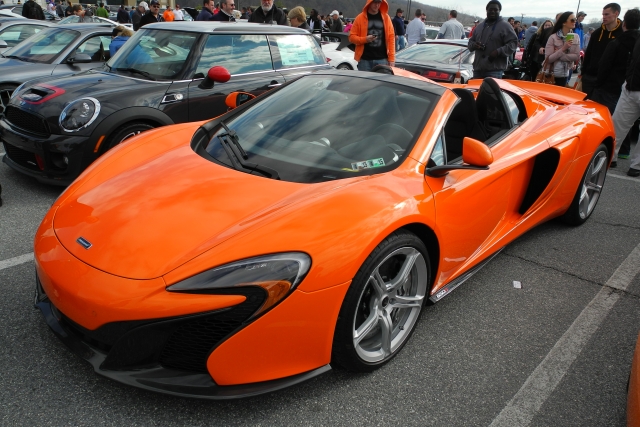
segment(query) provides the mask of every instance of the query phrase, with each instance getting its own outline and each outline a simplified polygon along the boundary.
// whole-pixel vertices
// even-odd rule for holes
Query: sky
[[[523,13],[525,17],[554,17],[556,13],[571,10],[575,12],[578,6],[578,1],[565,2],[552,0],[525,0],[516,1],[500,0],[502,5],[501,17],[508,17],[512,16],[519,20]],[[488,1],[478,0],[449,0],[449,2],[444,2],[428,3],[431,5],[448,9],[456,9],[457,11],[482,17],[486,16],[485,8]],[[587,15],[585,21],[587,22],[594,18],[601,18],[602,10],[603,6],[611,1],[582,0],[580,3],[580,11],[584,11]],[[622,17],[628,8],[637,7],[637,3],[630,5],[618,1],[622,8],[620,17]]]

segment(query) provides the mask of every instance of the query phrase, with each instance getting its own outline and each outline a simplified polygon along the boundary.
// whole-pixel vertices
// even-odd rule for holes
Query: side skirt
[[[443,298],[448,295],[459,286],[463,284],[466,280],[470,278],[487,264],[505,248],[503,247],[483,261],[444,286],[435,294],[429,298],[433,303],[437,302]]]

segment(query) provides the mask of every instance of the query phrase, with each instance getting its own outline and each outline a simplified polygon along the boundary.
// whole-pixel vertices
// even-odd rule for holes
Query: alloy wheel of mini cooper
[[[122,143],[126,140],[133,137],[138,135],[143,132],[155,128],[151,124],[135,122],[124,126],[118,130],[110,136],[108,141],[105,145],[105,152],[112,148]]]
[[[0,85],[0,114],[4,113],[8,105],[14,90],[15,90],[16,86],[10,85]]]
[[[603,187],[606,176],[608,163],[608,148],[602,143],[597,149],[589,163],[573,201],[570,207],[563,217],[564,221],[572,225],[579,225],[585,222],[593,212],[598,201]]]
[[[371,371],[384,364],[396,355],[407,341],[414,329],[424,303],[428,291],[429,273],[429,264],[424,245],[421,240],[411,233],[403,232],[392,235],[383,241],[369,257],[358,273],[345,298],[336,329],[336,337],[333,361],[345,368],[356,371]]]

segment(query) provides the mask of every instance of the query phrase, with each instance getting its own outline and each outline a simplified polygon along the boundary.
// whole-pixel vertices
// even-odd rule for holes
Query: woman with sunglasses
[[[573,31],[577,20],[573,12],[568,11],[560,15],[547,42],[545,49],[545,54],[547,63],[545,67],[553,72],[555,79],[555,84],[559,86],[566,86],[568,81],[570,71],[579,59],[580,43]]]

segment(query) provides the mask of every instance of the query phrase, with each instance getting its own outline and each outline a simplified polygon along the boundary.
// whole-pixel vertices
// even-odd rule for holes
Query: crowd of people
[[[539,25],[535,20],[528,26],[513,18],[504,19],[501,15],[502,5],[499,0],[489,0],[486,6],[486,18],[476,21],[469,35],[468,49],[474,53],[473,78],[502,78],[507,67],[512,64],[516,50],[520,47],[524,47],[523,64],[532,80],[541,73],[553,74],[556,86],[567,86],[584,53],[580,78],[581,89],[587,97],[608,107],[613,116],[618,141],[625,141],[617,145],[611,167],[616,167],[618,158],[632,157],[628,176],[640,176],[640,148],[630,154],[628,133],[640,115],[640,9],[629,9],[620,21],[621,6],[615,2],[603,6],[601,27],[584,30],[583,23],[587,13],[569,11],[557,13],[554,21],[546,20]],[[367,71],[380,64],[394,66],[396,52],[426,39],[425,14],[417,8],[413,19],[406,25],[401,7],[390,17],[388,0],[367,0],[362,11],[354,20],[344,19],[342,12],[335,10],[325,16],[314,9],[310,9],[308,17],[304,8],[299,6],[289,11],[277,7],[272,0],[262,0],[259,8],[243,7],[241,11],[235,10],[235,0],[204,0],[202,9],[196,17],[196,21],[233,21],[243,18],[251,22],[294,26],[314,32],[321,31],[346,32],[355,47],[354,59],[358,62],[358,70]],[[132,23],[134,31],[151,22],[182,20],[183,15],[178,4],[174,10],[168,8],[161,16],[159,0],[150,0],[148,5],[144,0],[131,12],[122,5],[118,11],[118,23]],[[86,15],[109,16],[102,3],[94,10],[67,1],[67,7],[63,8],[62,0],[58,0],[47,7],[59,15]],[[457,10],[450,10],[448,19],[440,28],[437,38],[462,39],[466,36],[464,27],[457,19]],[[25,16],[40,20],[39,6],[26,7],[34,0],[28,0],[23,9]],[[114,31],[114,41],[131,36],[123,26]]]

